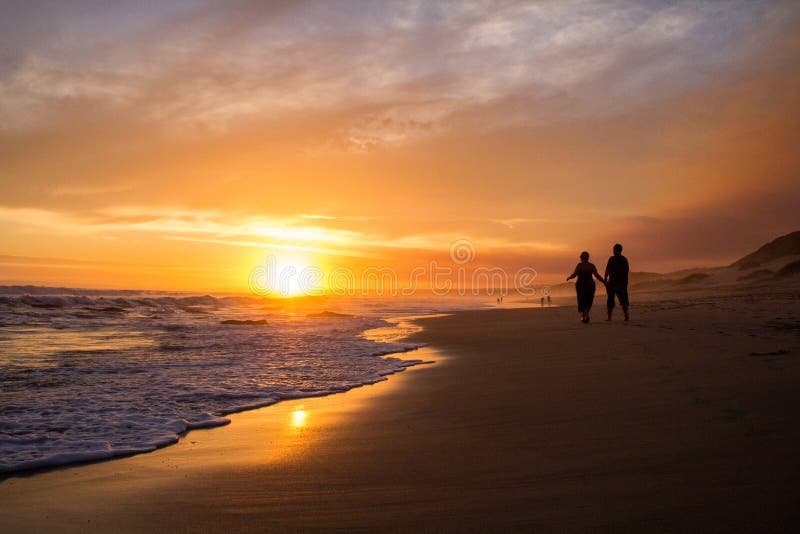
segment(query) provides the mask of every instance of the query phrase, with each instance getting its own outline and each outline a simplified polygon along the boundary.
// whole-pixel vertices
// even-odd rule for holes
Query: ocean
[[[287,399],[327,395],[386,380],[386,376],[425,362],[400,354],[418,349],[418,345],[401,341],[415,327],[397,318],[495,306],[494,297],[405,298],[353,297],[274,299],[245,296],[219,296],[91,290],[47,290],[40,288],[7,288],[0,292],[0,474],[147,452],[176,442],[187,430],[228,424],[226,414],[269,405]]]

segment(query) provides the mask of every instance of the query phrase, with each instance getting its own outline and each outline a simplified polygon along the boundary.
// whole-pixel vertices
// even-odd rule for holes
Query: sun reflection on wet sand
[[[292,471],[339,445],[338,439],[344,430],[359,423],[359,415],[381,396],[395,394],[413,382],[411,375],[428,367],[422,364],[391,376],[388,381],[356,388],[344,393],[316,398],[289,400],[263,408],[230,415],[232,424],[220,428],[192,430],[175,445],[149,453],[116,460],[38,474],[28,478],[14,478],[14,485],[0,484],[0,500],[6,508],[21,511],[16,520],[30,524],[41,519],[39,508],[30,505],[30,494],[38,495],[42,502],[58,503],[78,515],[87,516],[100,510],[126,510],[138,495],[160,493],[168,496],[196,491],[212,473],[225,477],[232,473],[244,470],[268,470],[278,466],[279,471],[286,472],[285,465]],[[413,352],[415,358],[440,362],[443,356],[429,347]],[[69,473],[70,484],[78,490],[64,494],[63,487],[65,473]],[[61,516],[54,514],[46,523],[52,526],[58,521]]]
[[[300,405],[296,410],[292,412],[291,426],[295,428],[300,428],[306,426],[307,412],[303,408],[305,407]]]

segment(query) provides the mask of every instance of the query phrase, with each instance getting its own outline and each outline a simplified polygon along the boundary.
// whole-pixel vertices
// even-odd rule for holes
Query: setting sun
[[[284,297],[290,297],[321,294],[325,288],[323,271],[315,261],[316,256],[308,253],[282,251],[268,254],[264,257],[263,262],[252,269],[250,273],[250,289],[255,293],[267,296]]]

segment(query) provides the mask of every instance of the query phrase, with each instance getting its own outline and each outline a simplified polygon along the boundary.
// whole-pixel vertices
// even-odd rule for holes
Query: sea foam
[[[264,300],[237,297],[125,295],[0,295],[0,473],[105,459],[150,451],[174,443],[188,430],[228,424],[225,414],[268,405],[287,399],[326,395],[385,380],[386,376],[422,362],[389,355],[418,348],[410,343],[375,341],[360,334],[369,329],[385,327],[387,323],[362,305],[342,309],[346,314],[319,313],[319,308],[297,312],[278,305],[274,311],[265,311]]]

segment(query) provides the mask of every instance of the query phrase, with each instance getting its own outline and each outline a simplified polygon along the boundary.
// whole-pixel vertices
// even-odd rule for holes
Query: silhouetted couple
[[[576,288],[578,307],[581,317],[581,322],[589,323],[589,313],[593,303],[596,287],[593,277],[600,281],[606,287],[608,319],[610,322],[615,304],[615,297],[619,300],[624,312],[625,321],[629,320],[629,304],[627,288],[628,282],[629,265],[627,259],[622,254],[622,244],[615,244],[613,248],[613,255],[609,258],[606,268],[604,277],[600,276],[594,264],[589,261],[589,253],[585,251],[580,254],[580,261],[572,274],[568,277],[567,281],[577,277]]]

